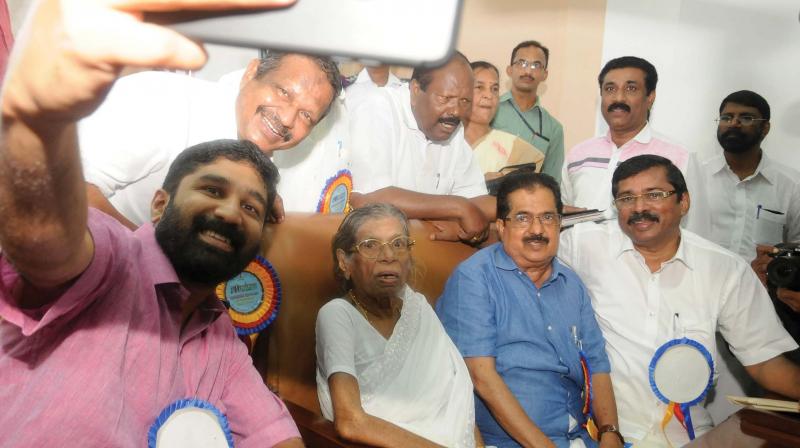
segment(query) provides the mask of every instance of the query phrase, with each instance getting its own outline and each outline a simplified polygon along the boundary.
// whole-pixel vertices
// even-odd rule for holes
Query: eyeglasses
[[[528,227],[536,219],[538,219],[542,226],[549,227],[559,226],[562,215],[555,213],[545,213],[538,215],[534,215],[527,213],[518,213],[510,217],[503,218],[504,221],[508,221],[511,226],[519,228]]]
[[[742,115],[735,117],[729,114],[724,114],[714,120],[720,124],[730,125],[736,120],[743,126],[750,126],[754,124],[754,122],[761,121],[768,121],[764,118],[756,118],[752,116],[748,115]]]
[[[531,68],[533,70],[539,70],[544,68],[544,64],[539,61],[528,61],[524,59],[519,59],[511,64],[515,65],[523,69]]]
[[[415,241],[405,236],[399,236],[387,242],[372,238],[363,240],[354,245],[351,250],[355,251],[369,259],[377,259],[381,254],[384,247],[389,247],[395,256],[400,256],[408,254]]]
[[[630,195],[619,197],[613,200],[613,204],[619,209],[629,208],[634,206],[639,198],[642,198],[645,204],[651,205],[656,204],[676,193],[676,190],[670,191],[652,191],[638,195]]]

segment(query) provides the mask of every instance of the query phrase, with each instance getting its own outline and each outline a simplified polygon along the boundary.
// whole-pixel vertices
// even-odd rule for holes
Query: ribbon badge
[[[272,323],[277,316],[282,294],[281,284],[275,268],[263,257],[257,256],[241,273],[216,287],[216,296],[225,303],[238,335],[242,337],[258,333]]]
[[[193,398],[177,400],[163,409],[148,431],[148,448],[233,448],[233,437],[227,418],[212,404],[203,400]]]
[[[353,186],[351,171],[343,169],[327,180],[320,196],[316,211],[324,214],[347,213],[349,206],[349,199]]]
[[[670,340],[657,349],[649,365],[649,380],[651,388],[655,394],[663,403],[667,404],[667,409],[661,423],[661,429],[666,438],[666,426],[674,415],[686,430],[691,441],[695,438],[694,428],[691,420],[690,407],[702,401],[712,386],[714,367],[712,356],[704,346],[695,340],[684,337],[683,338]]]

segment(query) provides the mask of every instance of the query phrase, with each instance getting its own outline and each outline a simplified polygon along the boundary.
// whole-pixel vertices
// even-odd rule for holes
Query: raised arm
[[[38,3],[16,42],[3,88],[2,101],[2,135],[0,139],[0,208],[3,218],[0,224],[0,247],[27,281],[38,288],[53,288],[79,275],[88,266],[93,254],[93,242],[86,228],[87,202],[76,137],[76,122],[96,109],[124,66],[183,68],[199,68],[207,58],[201,47],[168,29],[144,23],[140,19],[145,5],[163,10],[185,8],[222,8],[232,5],[263,5],[288,3],[274,0],[244,1],[177,0],[172,2],[126,1],[44,0]]]

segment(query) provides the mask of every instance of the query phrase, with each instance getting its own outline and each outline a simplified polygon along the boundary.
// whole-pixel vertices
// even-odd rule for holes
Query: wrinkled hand
[[[768,255],[775,252],[778,250],[774,246],[768,245],[762,245],[758,244],[756,248],[757,252],[755,259],[751,261],[751,266],[754,271],[763,285],[767,287],[767,280],[766,276],[768,264],[774,259]]]
[[[142,22],[143,13],[147,11],[166,11],[184,9],[216,9],[255,7],[283,6],[293,0],[42,0],[35,8],[16,40],[3,91],[3,113],[7,116],[38,120],[45,119],[51,123],[71,123],[90,113],[98,106],[123,67],[160,67],[176,69],[197,69],[205,63],[206,55],[202,47],[168,28]]]
[[[778,299],[785,304],[796,313],[800,313],[800,292],[791,290],[784,288],[778,288],[776,294]]]
[[[428,220],[434,228],[434,232],[429,235],[429,239],[437,241],[443,241],[456,242],[460,241],[459,235],[464,232],[460,225],[456,221],[438,220]]]

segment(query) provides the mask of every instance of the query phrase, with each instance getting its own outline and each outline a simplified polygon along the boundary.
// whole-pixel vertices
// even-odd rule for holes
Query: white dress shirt
[[[619,414],[620,428],[626,439],[640,440],[655,427],[659,427],[666,408],[650,388],[648,366],[656,350],[669,340],[685,337],[698,341],[710,352],[716,365],[718,359],[715,338],[717,329],[723,335],[737,358],[746,366],[759,363],[796,348],[796,344],[780,323],[765,289],[760,283],[748,264],[735,254],[688,231],[682,230],[680,245],[674,257],[663,264],[658,271],[651,273],[642,257],[614,220],[600,224],[584,223],[562,232],[558,257],[577,272],[590,291],[598,321],[606,340],[606,348],[611,364],[611,376]],[[697,435],[709,429],[712,423],[705,409],[701,405],[691,407],[691,415]],[[673,419],[666,431],[674,447],[689,441],[686,431]]]
[[[410,92],[408,86],[389,89],[380,89],[351,108],[349,104],[352,144],[352,168],[355,191],[367,193],[391,186],[422,193],[446,195],[456,195],[469,198],[487,194],[483,175],[470,147],[464,138],[463,129],[461,124],[446,142],[430,142],[418,126],[410,105]]]
[[[755,248],[757,244],[774,244],[784,242],[800,241],[800,172],[772,160],[763,152],[761,161],[753,174],[742,180],[731,170],[722,153],[701,162],[702,175],[711,208],[712,232],[705,237],[740,255],[747,261],[754,259],[756,254]]]

